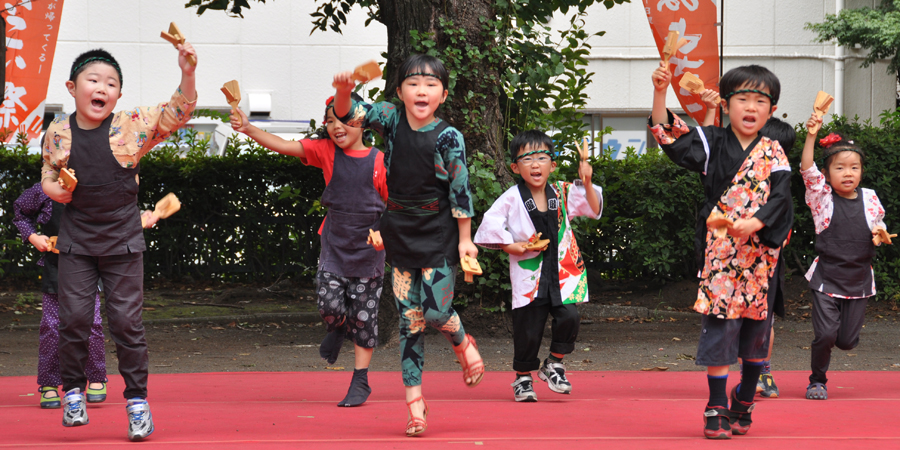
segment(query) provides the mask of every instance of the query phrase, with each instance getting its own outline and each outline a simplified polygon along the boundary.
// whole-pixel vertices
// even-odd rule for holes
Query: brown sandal
[[[406,403],[409,411],[409,418],[406,427],[406,436],[411,437],[416,436],[424,432],[427,428],[427,422],[426,422],[428,411],[428,406],[423,396],[420,396]],[[411,405],[420,400],[424,403],[423,418],[418,418],[412,415]],[[416,431],[417,427],[421,427],[421,430]],[[410,433],[410,429],[412,429],[413,433]]]
[[[472,364],[471,365],[465,355],[465,353],[469,345],[474,346],[476,351],[478,351],[477,343],[471,335],[467,334],[466,337],[466,343],[454,348],[454,350],[462,368],[464,381],[468,387],[475,387],[481,382],[484,372],[484,367],[483,358]],[[471,379],[471,382],[466,382],[466,379]]]

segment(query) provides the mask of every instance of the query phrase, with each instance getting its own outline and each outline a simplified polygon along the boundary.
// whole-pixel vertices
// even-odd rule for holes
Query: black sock
[[[327,334],[320,346],[320,356],[328,362],[328,364],[334,364],[337,359],[345,338],[345,333],[343,327]]]
[[[554,355],[551,352],[548,356],[547,361],[551,362],[560,363],[562,362],[563,358],[559,358]]]
[[[367,376],[368,368],[363,369],[355,369],[348,392],[345,398],[336,405],[340,407],[349,407],[358,406],[364,403],[372,391],[368,384]]]
[[[737,399],[745,403],[752,403],[755,395],[757,382],[764,365],[764,361],[756,362],[743,361],[743,371],[740,385],[738,388]]]
[[[709,399],[708,406],[712,407],[717,406],[728,408],[728,399],[726,391],[728,374],[721,376],[716,376],[708,375],[709,393]]]

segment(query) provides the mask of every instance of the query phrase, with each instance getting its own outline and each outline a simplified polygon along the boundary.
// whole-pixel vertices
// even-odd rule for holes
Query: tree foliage
[[[824,23],[807,23],[805,28],[818,33],[817,42],[824,42],[835,40],[841,45],[851,47],[858,45],[868,50],[868,54],[862,62],[862,67],[867,67],[879,59],[890,59],[888,70],[900,73],[900,0],[885,0],[876,8],[865,7],[856,9],[844,9],[837,15],[826,15]]]

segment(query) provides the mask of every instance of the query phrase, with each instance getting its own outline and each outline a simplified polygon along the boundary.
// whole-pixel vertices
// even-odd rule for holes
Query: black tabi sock
[[[334,364],[337,359],[345,338],[345,333],[342,327],[339,329],[328,333],[320,345],[320,356],[328,362],[328,364]]]
[[[712,407],[717,406],[728,408],[728,399],[726,391],[728,374],[722,376],[716,376],[708,375],[709,393],[709,399],[708,406]]]
[[[362,405],[367,399],[371,392],[367,379],[368,368],[362,369],[355,369],[353,373],[352,381],[345,398],[336,405],[340,407],[350,407]]]
[[[737,396],[738,400],[747,403],[752,403],[755,395],[756,395],[756,386],[761,372],[764,366],[764,362],[753,362],[743,361],[743,371],[740,385],[738,388]]]

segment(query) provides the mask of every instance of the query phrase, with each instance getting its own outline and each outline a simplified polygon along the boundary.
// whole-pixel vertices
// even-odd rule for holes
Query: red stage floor
[[[148,440],[138,444],[128,444],[121,377],[111,377],[109,401],[88,407],[90,425],[73,428],[61,427],[62,410],[39,410],[34,377],[3,377],[0,395],[0,448],[23,448],[67,446],[117,448],[127,445],[174,448],[327,448],[331,449],[388,448],[565,448],[569,449],[624,448],[762,448],[819,449],[858,448],[877,449],[900,448],[900,427],[895,416],[900,409],[900,372],[831,372],[828,401],[805,400],[806,372],[776,372],[782,398],[758,400],[750,433],[722,443],[703,439],[701,414],[707,397],[705,372],[569,372],[574,394],[567,396],[551,393],[544,383],[535,382],[539,403],[517,404],[512,399],[512,373],[488,372],[480,387],[466,389],[458,372],[425,372],[425,394],[431,409],[426,434],[410,439],[402,434],[407,419],[400,376],[397,372],[370,372],[370,383],[374,391],[366,405],[356,408],[339,408],[334,405],[344,396],[351,372],[304,372],[300,373],[217,373],[150,375],[150,399],[156,430]],[[739,380],[734,372],[729,387]]]

